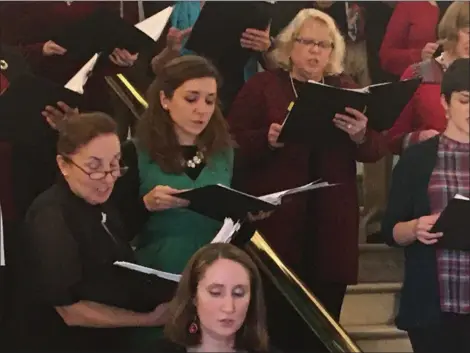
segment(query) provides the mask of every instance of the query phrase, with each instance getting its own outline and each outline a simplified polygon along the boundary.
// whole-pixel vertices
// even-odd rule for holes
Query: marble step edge
[[[393,324],[381,324],[377,325],[350,325],[343,327],[353,339],[358,340],[368,340],[389,339],[393,339],[408,338],[407,332],[399,329]]]
[[[373,293],[371,294],[392,293],[398,293],[402,286],[402,282],[381,282],[377,283],[371,282],[373,283],[361,283],[354,285],[349,285],[347,288],[347,294],[366,294]]]
[[[402,250],[401,248],[393,247],[391,247],[385,244],[379,244],[381,243],[373,244],[367,244],[363,243],[365,244],[359,244],[359,249],[361,253],[376,252],[401,252]]]

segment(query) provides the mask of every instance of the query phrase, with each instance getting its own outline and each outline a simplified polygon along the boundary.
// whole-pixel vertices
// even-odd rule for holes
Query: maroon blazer
[[[69,5],[64,1],[43,1],[11,2],[0,2],[0,37],[1,43],[9,45],[18,49],[28,62],[35,74],[48,78],[60,84],[65,84],[85,63],[72,60],[66,57],[57,55],[46,57],[42,55],[43,45],[55,34],[59,33],[65,26],[88,16],[99,7],[105,7],[115,12],[120,12],[120,1],[74,1]],[[107,95],[107,85],[104,79],[104,75],[110,75],[125,70],[104,59],[105,64],[95,68],[94,73],[87,82],[84,95],[85,101],[85,110],[98,110],[110,112],[109,99]],[[124,2],[124,17],[128,22],[136,23],[138,19],[136,2],[126,2]]]
[[[357,279],[358,259],[358,224],[359,214],[356,181],[356,161],[365,162],[375,162],[386,154],[386,145],[381,134],[368,129],[366,142],[359,146],[353,143],[346,134],[338,130],[331,134],[326,143],[298,144],[292,143],[274,151],[269,148],[267,138],[268,129],[272,123],[282,123],[286,115],[287,108],[290,102],[295,99],[288,73],[281,70],[259,73],[249,80],[238,94],[228,117],[231,130],[239,146],[236,152],[234,179],[237,187],[255,195],[260,195],[298,186],[320,178],[331,183],[341,183],[341,185],[294,197],[279,208],[269,219],[259,222],[259,229],[283,260],[303,277],[307,283],[319,279],[348,284],[355,283]],[[325,77],[325,83],[343,87],[356,86],[348,76]]]

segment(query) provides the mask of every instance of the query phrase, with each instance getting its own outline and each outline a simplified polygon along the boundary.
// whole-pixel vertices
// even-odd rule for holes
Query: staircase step
[[[399,293],[402,283],[363,283],[358,285],[348,286],[347,291],[343,305],[340,321],[343,326],[360,325],[371,325],[392,324],[397,312],[399,301]]]
[[[392,248],[384,244],[360,244],[359,247],[360,252],[359,263],[359,276],[358,274],[359,283],[395,282],[403,282],[404,261],[403,250],[398,248]]]
[[[398,329],[392,325],[353,325],[344,327],[351,337],[361,349],[365,353],[371,352],[375,353],[390,352],[413,352],[407,333]]]

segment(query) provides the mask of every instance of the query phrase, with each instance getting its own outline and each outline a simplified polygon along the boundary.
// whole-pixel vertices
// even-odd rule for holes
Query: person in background
[[[401,76],[409,66],[418,62],[431,58],[439,46],[436,40],[436,27],[439,21],[439,14],[440,10],[436,1],[399,1],[396,6],[387,27],[379,53],[381,65],[384,70],[397,76]]]
[[[165,338],[158,343],[155,349],[162,352],[234,352],[238,351],[249,352],[266,352],[270,351],[266,322],[266,313],[261,276],[255,264],[247,254],[231,244],[216,243],[207,245],[192,256],[183,273],[175,296],[170,305],[169,314],[171,318],[165,326]]]
[[[448,203],[457,193],[465,197],[470,197],[470,81],[470,60],[462,58],[454,61],[445,72],[441,84],[441,100],[447,119],[447,125],[443,133],[411,147],[404,152],[394,170],[388,205],[382,224],[382,236],[390,246],[403,247],[405,252],[405,280],[402,288],[399,312],[396,321],[398,328],[407,331],[415,353],[470,352],[470,283],[468,274],[470,255],[468,249],[449,249],[439,246],[439,242],[446,234],[431,232],[433,226]]]
[[[240,45],[255,52],[244,68],[244,72],[232,72],[229,77],[223,77],[224,81],[224,85],[221,92],[221,98],[224,111],[227,111],[234,97],[246,80],[258,71],[258,62],[269,68],[273,65],[265,56],[271,47],[270,26],[265,30],[260,30],[252,28],[247,28],[240,39]],[[157,75],[162,67],[170,60],[180,55],[185,55],[191,52],[183,47],[191,32],[192,27],[198,18],[205,1],[177,1],[174,7],[171,17],[171,25],[167,37],[167,47],[152,59],[152,66],[154,71]],[[210,35],[221,35],[219,34],[207,34]]]
[[[7,345],[7,351],[95,351],[115,351],[121,349],[129,332],[126,328],[138,326],[159,326],[165,323],[166,305],[156,302],[158,289],[147,284],[136,287],[137,271],[125,276],[113,263],[117,261],[134,262],[134,253],[128,242],[129,237],[121,223],[119,215],[108,201],[116,180],[128,169],[120,165],[121,151],[115,123],[110,117],[102,113],[76,114],[60,123],[57,150],[57,161],[62,178],[33,202],[25,218],[23,229],[16,244],[21,250],[21,257],[16,258],[15,292],[13,306],[14,315],[9,319],[7,333],[12,346]]]
[[[445,111],[440,103],[440,85],[443,74],[452,62],[458,58],[468,58],[470,54],[470,10],[468,4],[464,2],[455,2],[450,5],[439,24],[438,30],[439,34],[439,41],[442,42],[443,52],[440,56],[426,60],[410,66],[402,75],[402,80],[414,77],[422,77],[422,82],[418,89],[400,115],[392,128],[387,131],[386,135],[389,148],[392,153],[399,154],[411,144],[426,140],[442,132],[446,127]]]
[[[64,86],[85,63],[80,60],[75,60],[66,55],[66,50],[53,42],[51,38],[61,32],[70,24],[88,17],[96,10],[105,9],[121,14],[123,18],[132,23],[137,22],[137,2],[119,1],[94,2],[90,1],[42,1],[20,2],[5,1],[0,3],[0,42],[10,46],[19,51],[29,65],[33,74],[46,78]],[[45,123],[41,131],[33,131],[27,126],[22,126],[23,134],[31,137],[16,144],[16,149],[22,160],[24,172],[14,180],[29,190],[18,204],[19,214],[23,215],[35,197],[54,183],[57,173],[57,166],[55,161],[57,138],[57,133],[54,128],[54,124],[65,116],[76,113],[75,111],[62,102],[57,102],[57,106],[47,106],[37,119],[47,120],[51,126]],[[133,65],[138,55],[116,48],[110,56],[98,63],[84,88],[84,102],[81,111],[100,111],[112,114],[112,108],[104,75],[120,72]]]
[[[282,69],[259,73],[249,80],[239,93],[228,116],[228,121],[237,144],[234,177],[236,187],[253,195],[261,195],[295,187],[319,179],[340,185],[293,198],[290,202],[281,205],[272,218],[259,222],[258,228],[285,264],[294,270],[320,300],[334,318],[339,319],[346,285],[356,282],[358,261],[358,200],[356,184],[356,161],[373,162],[385,155],[386,146],[381,135],[367,127],[367,117],[357,110],[348,108],[346,114],[338,113],[329,127],[312,137],[312,143],[281,143],[277,141],[289,105],[295,100],[303,86],[310,80],[345,88],[357,87],[350,78],[342,73],[345,43],[333,19],[323,12],[313,9],[305,9],[300,11],[294,19],[276,38],[276,47],[270,54]],[[338,202],[342,202],[342,207],[338,208]]]
[[[188,202],[177,197],[178,192],[213,184],[220,184],[230,186],[232,177],[233,153],[232,140],[229,134],[227,124],[221,113],[218,103],[219,76],[215,67],[202,57],[186,55],[174,59],[167,63],[150,87],[148,93],[149,107],[139,122],[135,139],[127,142],[123,147],[123,159],[130,170],[118,183],[112,197],[115,204],[126,217],[122,220],[127,224],[129,232],[137,237],[135,241],[137,259],[141,265],[173,273],[181,273],[192,255],[200,248],[210,242],[221,228],[221,223],[185,208]],[[149,349],[162,332],[157,330],[137,330],[135,338],[135,349]]]

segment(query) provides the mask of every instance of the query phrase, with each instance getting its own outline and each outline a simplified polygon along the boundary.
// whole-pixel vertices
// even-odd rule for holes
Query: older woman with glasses
[[[8,346],[13,351],[104,351],[121,349],[129,327],[148,326],[158,326],[164,324],[165,304],[159,305],[156,301],[158,289],[156,285],[145,284],[136,272],[124,272],[112,263],[116,261],[134,261],[133,252],[119,218],[107,202],[116,181],[127,169],[120,165],[121,152],[115,124],[110,117],[102,113],[92,113],[73,116],[63,121],[59,127],[59,134],[57,162],[63,178],[35,200],[26,215],[24,231],[21,235],[19,243],[22,252],[21,263],[16,264],[18,276],[15,287],[14,317],[10,320],[11,340]]]
[[[239,147],[236,152],[234,177],[238,187],[254,195],[262,195],[297,186],[319,179],[341,185],[300,196],[281,206],[271,218],[260,222],[259,229],[285,262],[294,269],[319,298],[334,317],[338,319],[347,283],[355,283],[358,265],[358,200],[356,184],[356,162],[375,162],[385,154],[385,147],[381,135],[367,127],[367,117],[357,110],[348,108],[346,112],[338,112],[328,127],[320,126],[309,143],[279,143],[277,140],[289,106],[309,80],[346,88],[354,87],[352,79],[343,74],[344,40],[331,17],[316,9],[305,9],[300,11],[290,24],[276,38],[276,49],[271,53],[282,69],[275,71],[259,73],[247,82],[239,94],[227,118]],[[322,105],[322,101],[312,101],[313,107]],[[310,118],[315,121],[315,114]]]

